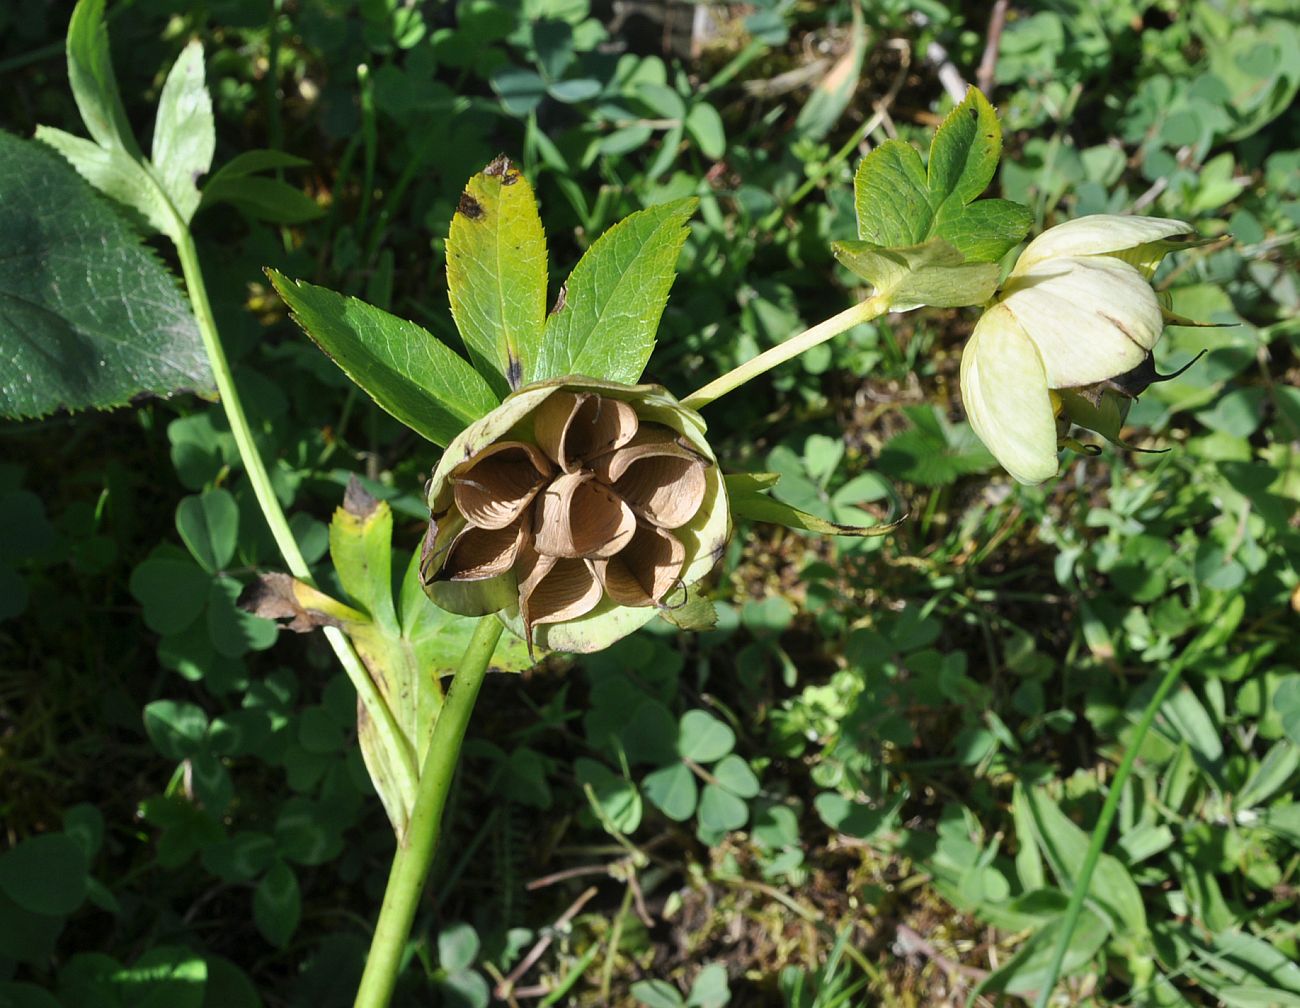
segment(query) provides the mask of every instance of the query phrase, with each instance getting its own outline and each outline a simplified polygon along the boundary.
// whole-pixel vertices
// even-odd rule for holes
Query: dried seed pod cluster
[[[730,528],[724,488],[698,416],[656,386],[623,386],[580,379],[564,379],[522,388],[450,445],[429,486],[430,522],[421,568],[426,590],[439,606],[471,616],[497,612],[525,639],[556,650],[587,651],[602,648],[645,622],[716,563]]]

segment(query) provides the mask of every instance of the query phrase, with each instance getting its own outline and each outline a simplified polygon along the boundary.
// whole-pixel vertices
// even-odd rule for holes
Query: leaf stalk
[[[175,227],[170,235],[176,247],[187,291],[216,382],[220,400],[256,499],[286,565],[293,576],[313,587],[315,582],[274,490],[267,470],[254,440],[212,312],[196,247],[189,229],[177,216]],[[417,775],[416,758],[410,742],[403,735],[387,705],[348,637],[337,627],[325,627],[325,635],[355,689],[367,713],[383,735],[387,747],[398,759],[403,795],[408,801],[414,799]]]

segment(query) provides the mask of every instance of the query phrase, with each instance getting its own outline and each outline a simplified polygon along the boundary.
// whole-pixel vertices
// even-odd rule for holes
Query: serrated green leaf
[[[344,591],[385,634],[396,636],[399,630],[392,585],[392,512],[388,504],[361,491],[358,483],[352,482],[346,492],[343,505],[335,511],[329,528],[330,556]]]
[[[417,668],[434,669],[439,676],[455,672],[456,663],[467,647],[477,624],[477,619],[457,616],[442,609],[432,602],[422,588],[419,573],[419,551],[415,551],[409,564],[402,584],[399,605],[402,635],[413,647]],[[491,671],[506,673],[522,671],[532,667],[536,662],[529,654],[526,643],[514,634],[503,635],[494,652],[490,664]]]
[[[855,174],[854,185],[859,238],[882,248],[919,245],[928,235],[933,210],[929,200],[925,169],[919,154],[909,143],[891,138],[879,145],[862,160]]]
[[[69,80],[76,104],[89,133],[98,144],[107,148],[119,148],[138,160],[140,156],[121,100],[111,62],[107,30],[104,20],[105,0],[78,0],[69,23],[66,44]]]
[[[547,317],[534,380],[577,374],[610,381],[632,384],[640,378],[654,345],[655,335],[675,274],[675,264],[686,235],[686,223],[698,203],[693,197],[666,203],[633,213],[603,234],[582,257],[565,284],[563,301]]]
[[[903,519],[891,523],[871,526],[856,526],[832,522],[768,496],[757,487],[750,473],[738,476],[729,475],[725,477],[730,505],[734,516],[816,533],[857,537],[874,537],[891,533]]]
[[[962,102],[949,113],[938,128],[932,140],[927,168],[927,184],[931,193],[961,204],[969,204],[982,193],[992,179],[1000,157],[1002,142],[1000,126],[995,111],[980,91],[970,87]]]
[[[199,42],[193,41],[186,46],[168,74],[161,92],[156,117],[151,158],[159,182],[183,221],[188,222],[201,202],[197,179],[209,171],[215,148],[215,128],[211,100],[205,84],[203,49]]]
[[[0,132],[0,340],[6,365],[0,371],[0,415],[33,418],[61,409],[107,408],[124,404],[141,393],[166,395],[185,388],[207,391],[214,384],[195,322],[172,277],[117,214],[66,163],[41,145]]]
[[[933,238],[941,238],[959,251],[967,263],[994,262],[1025,236],[1034,218],[1028,208],[1005,200],[976,200],[994,176],[1001,147],[1001,133],[995,111],[979,91],[971,87],[963,101],[945,118],[932,140],[928,167],[923,167],[919,153],[906,142],[887,140],[864,158],[855,175],[855,199],[859,238],[886,249],[919,245]]]
[[[95,187],[124,205],[130,214],[151,228],[179,242],[187,215],[180,208],[194,206],[184,191],[179,204],[174,203],[143,156],[131,132],[113,74],[103,10],[104,0],[80,0],[70,21],[67,42],[68,74],[76,103],[93,142],[47,127],[38,127],[36,136],[57,149]],[[190,90],[192,62],[184,58],[177,64],[181,72],[172,84],[168,98],[169,107]],[[198,88],[204,102],[208,100],[202,85],[201,55],[198,64]]]
[[[344,506],[336,511],[330,529],[331,555],[344,589],[370,612],[364,614],[287,575],[264,575],[240,600],[244,609],[270,619],[287,620],[289,628],[303,633],[322,626],[340,627],[350,638],[392,716],[394,732],[375,722],[361,704],[358,708],[357,732],[363,760],[398,837],[404,834],[414,799],[415,780],[408,769],[423,762],[443,696],[438,681],[456,670],[479,620],[452,614],[433,605],[420,585],[418,550],[411,558],[402,581],[399,600],[394,605],[391,572],[392,513],[387,503],[368,497],[356,483],[348,488]],[[492,657],[491,668],[497,671],[519,671],[534,664],[522,639],[508,634],[502,636]]]
[[[949,202],[939,209],[933,227],[933,235],[949,242],[962,253],[968,263],[995,263],[1011,248],[1023,239],[1033,222],[1032,212],[1021,204],[1001,199],[985,199],[964,206]]]
[[[999,267],[993,262],[964,262],[962,254],[945,240],[933,239],[921,245],[887,249],[862,241],[832,242],[832,251],[844,265],[875,288],[875,294],[886,296],[893,311],[922,305],[937,307],[957,307],[984,303],[994,294],[999,277]]]
[[[500,404],[490,387],[469,364],[423,328],[356,299],[268,270],[268,276],[304,331],[339,365],[341,369],[383,408],[431,442],[444,446],[470,424]]]
[[[532,189],[522,174],[503,155],[469,180],[451,224],[446,247],[449,297],[453,316],[472,360],[499,396],[533,380],[546,320],[547,256],[545,238]]]

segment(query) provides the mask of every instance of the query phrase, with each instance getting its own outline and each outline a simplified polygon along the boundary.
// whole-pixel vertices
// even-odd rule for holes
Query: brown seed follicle
[[[551,650],[589,652],[631,631],[673,602],[672,585],[696,582],[713,563],[710,549],[729,527],[725,487],[712,454],[689,410],[678,411],[671,395],[654,386],[634,387],[570,377],[526,385],[449,444],[426,495],[432,513],[441,514],[422,571],[425,590],[438,606],[468,616],[495,614],[530,645],[537,644]],[[482,529],[463,509],[469,498],[496,481],[473,469],[492,446],[510,440],[534,445],[547,458],[553,499],[539,491],[511,526],[521,532],[518,542],[503,530]],[[670,498],[688,498],[709,510],[681,533],[639,517],[620,491],[634,484],[652,497],[671,483]],[[598,475],[600,457],[624,446],[643,426],[656,451],[631,467],[639,478],[620,489]],[[712,488],[703,501],[694,501],[690,479],[680,470],[703,470]],[[447,546],[470,524],[480,529],[465,535],[451,558]],[[636,422],[616,422],[626,411]]]

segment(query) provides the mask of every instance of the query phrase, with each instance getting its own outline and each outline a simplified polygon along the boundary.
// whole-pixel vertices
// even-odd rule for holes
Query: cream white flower
[[[1021,483],[1036,484],[1056,475],[1058,442],[1053,390],[1086,389],[1117,378],[1146,362],[1165,325],[1161,306],[1149,282],[1162,257],[1175,248],[1185,247],[1193,228],[1179,220],[1095,214],[1048,229],[1025,248],[998,295],[977,324],[961,360],[961,395],[972,427],[1006,470]]]

